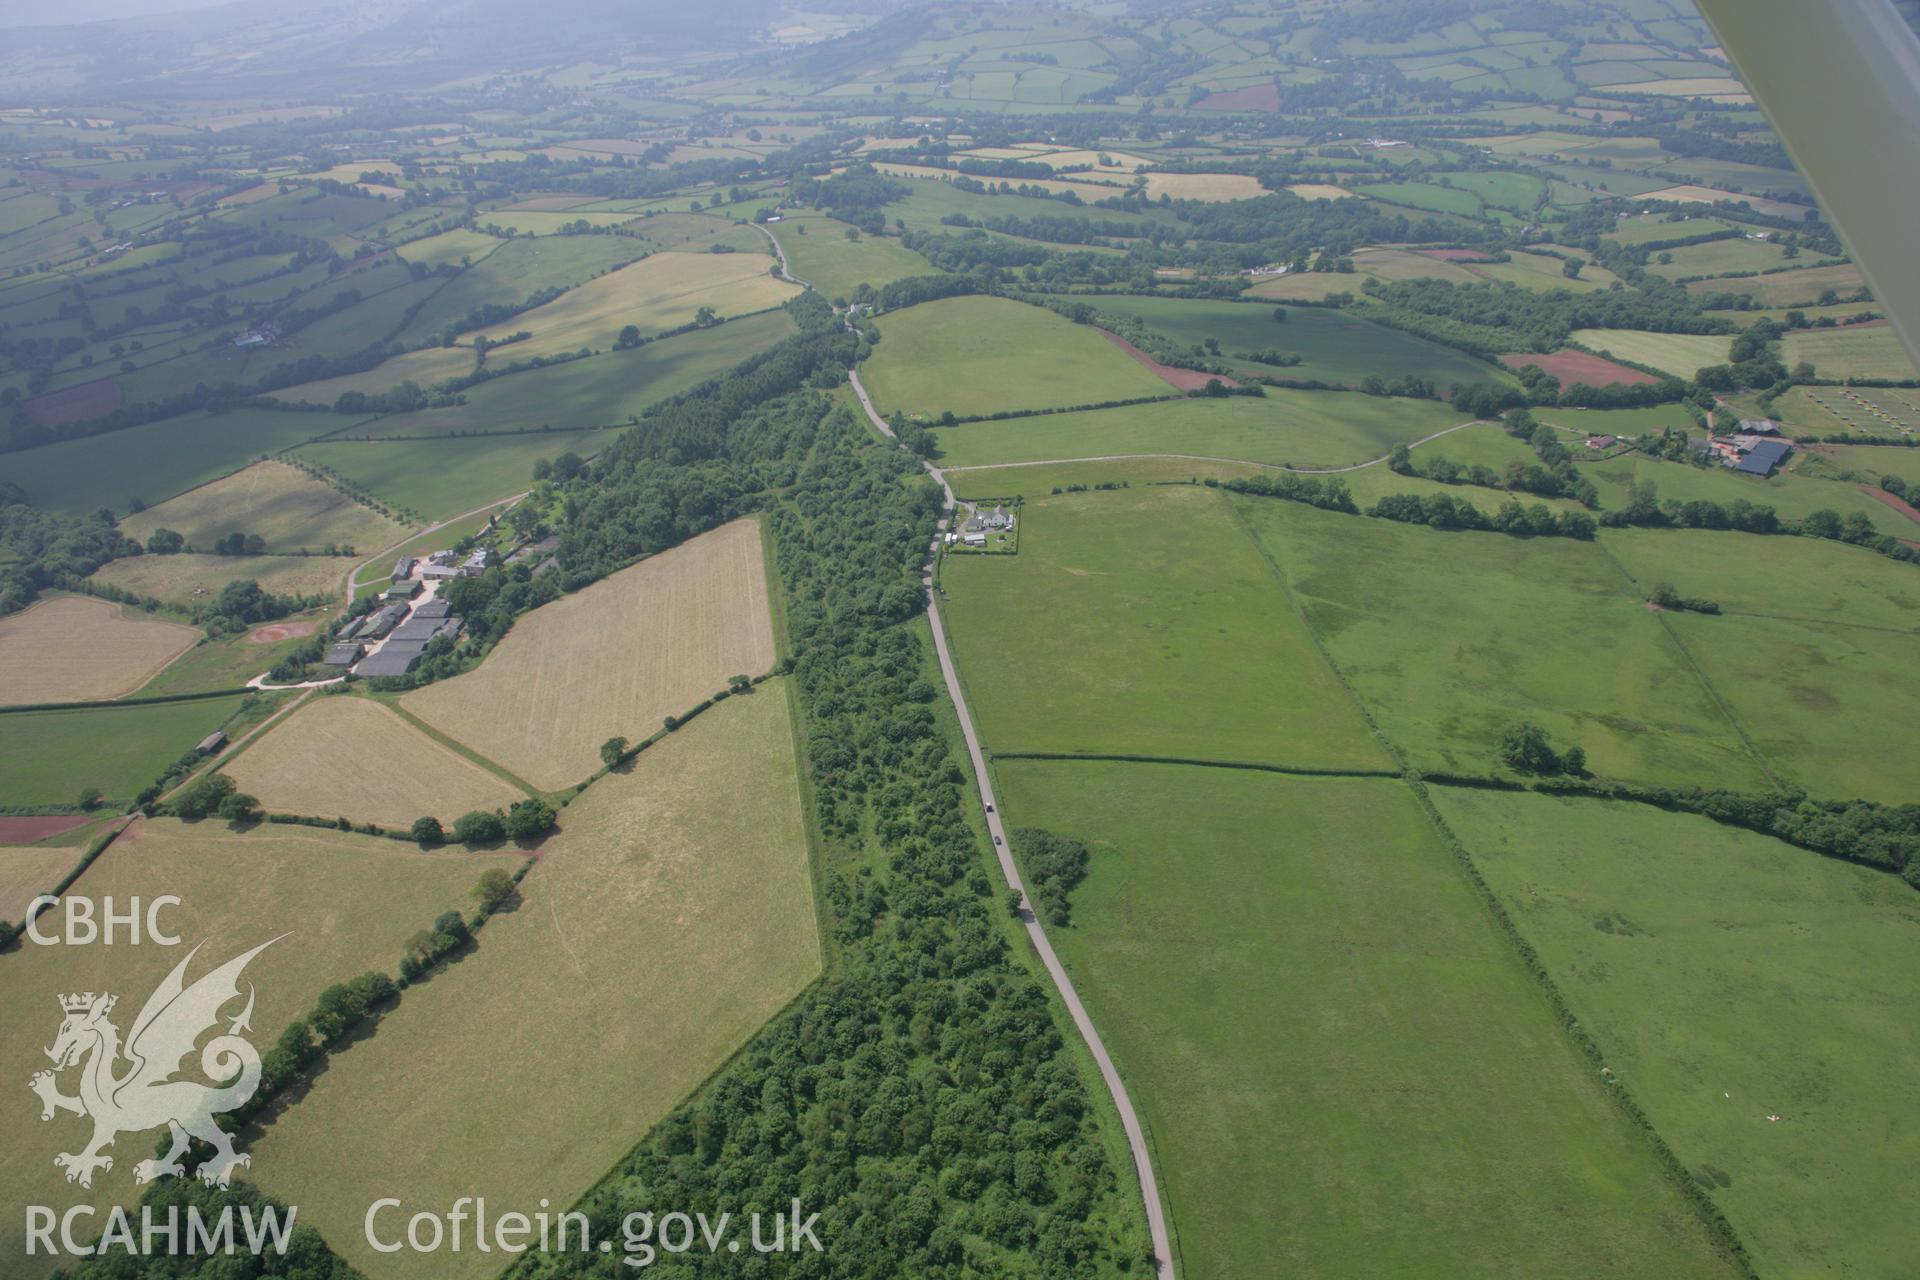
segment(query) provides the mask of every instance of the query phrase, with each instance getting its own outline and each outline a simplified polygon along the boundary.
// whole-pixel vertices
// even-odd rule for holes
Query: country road
[[[360,572],[404,546],[450,525],[497,507],[514,503],[528,496],[529,490],[481,506],[449,517],[418,530],[409,532],[405,538],[356,563],[348,575],[345,592],[345,606],[351,609],[354,598],[354,586]]]
[[[1100,1036],[1028,900],[1004,830],[974,722],[957,675],[933,584],[933,563],[955,510],[956,498],[941,469],[923,458],[922,466],[943,488],[946,506],[931,545],[922,583],[927,587],[928,615],[943,678],[956,711],[974,772],[995,852],[1007,884],[1022,895],[1020,917],[1029,939],[1096,1062],[1120,1116],[1143,1192],[1156,1269],[1159,1280],[1173,1280],[1172,1252],[1162,1202],[1143,1129],[1126,1088]],[[849,373],[851,385],[872,424],[888,438],[899,442],[884,418],[876,412],[856,370]]]

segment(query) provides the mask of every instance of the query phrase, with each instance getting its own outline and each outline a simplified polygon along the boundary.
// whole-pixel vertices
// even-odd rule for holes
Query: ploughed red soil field
[[[1862,486],[1863,491],[1871,497],[1920,524],[1920,510],[1904,500],[1887,491],[1874,486]]]
[[[1215,378],[1227,386],[1238,386],[1237,381],[1224,375],[1172,367],[1156,361],[1148,354],[1118,335],[1100,329],[1104,337],[1132,357],[1136,361],[1175,388],[1182,391],[1196,390],[1204,387]]]
[[[1229,91],[1211,93],[1195,104],[1197,109],[1230,110],[1268,112],[1277,112],[1280,108],[1279,92],[1275,84],[1269,82],[1244,87]]]
[[[76,814],[54,815],[0,815],[0,844],[28,844],[94,821],[94,815]]]
[[[1536,365],[1558,380],[1564,388],[1579,383],[1597,387],[1612,384],[1638,385],[1660,381],[1655,376],[1585,352],[1564,350],[1550,354],[1528,353],[1511,353],[1500,356],[1501,361],[1511,368],[1517,369],[1526,365]]]
[[[22,408],[30,422],[42,426],[55,426],[102,416],[122,407],[122,397],[116,381],[109,376],[23,401]]]

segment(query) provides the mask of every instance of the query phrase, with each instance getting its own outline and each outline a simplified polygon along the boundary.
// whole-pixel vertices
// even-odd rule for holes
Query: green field
[[[1782,340],[1782,358],[1791,367],[1805,361],[1813,364],[1819,376],[1836,379],[1859,378],[1894,380],[1917,380],[1920,374],[1891,327],[1883,323],[1788,332]]]
[[[1657,254],[1647,267],[1648,272],[1671,279],[1718,276],[1733,272],[1759,272],[1788,265],[1792,260],[1783,258],[1781,246],[1765,240],[1752,240],[1743,236],[1678,247]],[[1673,260],[1669,263],[1658,260],[1667,254]]]
[[[67,515],[87,514],[104,504],[124,514],[136,497],[149,506],[244,466],[248,462],[354,424],[352,417],[266,410],[237,410],[223,414],[195,413],[139,427],[57,443],[7,455],[6,476],[23,487],[36,506]]]
[[[1137,754],[1329,768],[1387,768],[1387,762],[1217,490],[1177,487],[1040,498],[1022,507],[1018,557],[953,557],[941,571],[957,658],[985,740],[994,750]]]
[[[466,404],[381,418],[348,434],[385,437],[508,431],[523,427],[575,428],[621,424],[653,404],[727,372],[742,361],[794,334],[792,318],[778,309],[623,351],[606,351],[591,358],[506,374],[463,391]],[[496,368],[515,360],[511,345],[494,354]]]
[[[1483,209],[1483,202],[1476,194],[1463,189],[1442,187],[1425,182],[1406,182],[1376,183],[1352,188],[1356,193],[1373,199],[1425,211],[1457,214],[1471,217],[1479,215]]]
[[[1856,483],[1878,484],[1887,475],[1897,476],[1912,489],[1920,488],[1920,450],[1893,446],[1841,445],[1825,444],[1804,452],[1800,470],[1806,475],[1857,477]]]
[[[1523,720],[1540,724],[1557,743],[1584,747],[1594,774],[1638,781],[1759,788],[1766,776],[1633,585],[1599,545],[1564,539],[1518,539],[1495,533],[1449,532],[1325,512],[1278,500],[1234,499],[1289,584],[1336,663],[1391,742],[1422,769],[1481,774],[1497,770],[1497,741],[1508,726]]]
[[[460,439],[396,439],[360,440],[304,446],[295,456],[332,470],[377,496],[436,521],[529,488],[534,461],[572,451],[584,457],[598,451],[615,433],[594,431],[533,431],[517,435]]]
[[[1353,386],[1372,373],[1390,381],[1407,375],[1430,380],[1443,390],[1457,382],[1510,382],[1510,376],[1495,366],[1427,340],[1378,325],[1337,310],[1300,307],[1285,309],[1286,322],[1275,323],[1271,305],[1110,295],[1092,300],[1096,309],[1135,317],[1180,347],[1191,348],[1213,337],[1222,345],[1222,359],[1235,370],[1289,379],[1322,381]],[[1272,366],[1240,358],[1238,353],[1270,351],[1303,357],[1299,366]]]
[[[1175,394],[1174,389],[1089,327],[1077,325],[1043,308],[991,296],[964,296],[923,304],[883,316],[878,322],[882,339],[860,374],[880,412],[903,411],[911,415],[936,417],[946,410],[963,416]]]
[[[894,238],[863,236],[857,241],[847,239],[848,224],[824,217],[789,216],[766,229],[777,238],[787,255],[791,272],[830,299],[848,297],[856,284],[864,282],[877,287],[897,279],[936,273],[927,261]]]
[[[1799,475],[1793,468],[1768,478],[1740,475],[1721,465],[1697,467],[1635,452],[1580,467],[1580,475],[1595,482],[1602,510],[1626,507],[1634,485],[1651,486],[1659,500],[1688,501],[1699,499],[1727,504],[1743,498],[1753,503],[1772,507],[1784,519],[1798,519],[1823,508],[1845,517],[1857,512],[1864,515],[1877,531],[1895,537],[1912,537],[1920,526],[1851,485]]]
[[[121,527],[128,537],[143,542],[161,527],[181,534],[189,547],[209,548],[220,538],[237,531],[262,537],[268,551],[284,554],[306,549],[316,552],[329,545],[376,550],[406,537],[407,527],[350,498],[345,494],[289,464],[268,460],[122,519]]]
[[[1073,924],[1052,936],[1143,1111],[1186,1274],[1216,1278],[1291,1276],[1730,1276],[1637,1130],[1610,1104],[1592,1066],[1578,1055],[1404,786],[1395,780],[1286,778],[1254,772],[1171,765],[1003,761],[995,766],[1008,821],[1081,838],[1093,848],[1090,873],[1073,895]]]
[[[1689,380],[1703,367],[1727,363],[1731,338],[1725,335],[1695,335],[1612,329],[1583,329],[1573,332],[1573,339],[1594,351],[1665,372]]]
[[[969,424],[937,431],[943,466],[969,466],[1138,453],[1174,453],[1291,466],[1342,466],[1383,457],[1393,448],[1460,424],[1461,416],[1442,402],[1273,388],[1263,397],[1200,398]]]
[[[1109,483],[1119,486],[1244,478],[1267,473],[1269,469],[1255,464],[1200,461],[1174,458],[1138,457],[1116,460],[1087,460],[1053,464],[997,466],[946,472],[947,479],[960,498],[1004,498],[1046,495],[1053,489],[1073,485],[1092,486]]]
[[[1604,531],[1604,546],[1636,580],[1649,584],[1667,581],[1683,596],[1712,599],[1727,613],[1839,624],[1920,634],[1920,569],[1839,542],[1801,537],[1760,538],[1735,532],[1620,529]]]
[[[0,1063],[23,1092],[29,1075],[49,1065],[43,1052],[59,1028],[59,994],[110,990],[121,998],[112,1020],[125,1032],[145,999],[194,944],[205,943],[189,972],[193,979],[245,950],[279,936],[247,969],[243,984],[258,991],[250,1039],[264,1051],[293,1018],[307,1014],[324,988],[373,969],[394,974],[410,938],[444,911],[471,907],[470,890],[485,867],[515,867],[520,855],[444,853],[427,858],[405,844],[335,831],[263,825],[243,834],[218,821],[187,824],[165,818],[139,821],[86,871],[73,891],[104,903],[175,895],[179,901],[160,918],[186,941],[184,946],[25,946],[6,958],[8,979],[0,991],[0,1013],[12,1033],[0,1040]],[[80,1150],[88,1131],[84,1119],[64,1114],[45,1124],[30,1096],[8,1114],[3,1132],[11,1156],[0,1169],[0,1194],[10,1203],[57,1207],[91,1203],[102,1226],[108,1204],[133,1202],[140,1192],[130,1173],[136,1161],[153,1153],[152,1134],[124,1133],[110,1151],[115,1164],[87,1190],[66,1183],[51,1159],[56,1152]],[[57,1259],[24,1256],[21,1218],[11,1214],[0,1228],[0,1268],[10,1277],[42,1275]],[[198,1069],[197,1054],[180,1078]],[[72,1092],[73,1072],[61,1081]]]
[[[96,786],[109,801],[125,804],[158,778],[165,768],[239,711],[243,698],[230,696],[179,702],[120,707],[109,705],[70,710],[13,712],[0,715],[0,804],[19,807],[73,803],[83,788]]]
[[[1802,304],[1815,304],[1829,289],[1846,299],[1865,287],[1864,279],[1856,267],[1850,264],[1805,268],[1746,278],[1735,277],[1717,278],[1690,283],[1686,287],[1690,292],[1703,296],[1727,293],[1751,297],[1766,307],[1792,307]]]
[[[374,1254],[361,1231],[368,1204],[381,1195],[449,1205],[457,1195],[486,1195],[489,1205],[533,1212],[541,1196],[569,1206],[820,971],[820,959],[786,693],[777,681],[715,707],[568,805],[515,909],[491,919],[475,952],[406,995],[377,1035],[334,1060],[297,1107],[281,1116],[254,1147],[258,1182],[293,1204],[353,1264],[381,1277],[492,1277],[499,1267],[484,1255]]]
[[[593,235],[514,239],[478,260],[437,290],[396,340],[412,346],[435,341],[449,328],[458,329],[471,308],[487,305],[520,305],[539,291],[554,287],[572,288],[644,255],[648,247],[645,241],[622,237]]]
[[[1699,818],[1619,803],[1440,789],[1434,798],[1622,1081],[1739,1232],[1762,1276],[1903,1275],[1920,1249],[1920,1230],[1902,1198],[1888,1193],[1920,1159],[1920,1107],[1904,1076],[1920,1047],[1920,988],[1910,958],[1920,899],[1898,879]]]

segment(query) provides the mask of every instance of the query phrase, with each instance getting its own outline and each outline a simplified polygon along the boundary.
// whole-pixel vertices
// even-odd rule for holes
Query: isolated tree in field
[[[1288,320],[1288,313],[1286,307],[1274,307],[1272,314],[1273,320],[1277,323],[1286,323]]]
[[[445,832],[439,820],[431,815],[415,820],[410,829],[410,836],[417,843],[423,846],[437,845],[445,841]]]
[[[77,798],[77,805],[82,809],[91,809],[96,807],[101,803],[103,796],[100,788],[89,786],[82,789]]]
[[[1508,728],[1501,739],[1500,750],[1502,760],[1511,768],[1518,772],[1533,774],[1545,774],[1559,771],[1561,760],[1552,748],[1544,730],[1530,722],[1522,722]]]
[[[186,543],[182,534],[169,529],[159,527],[149,537],[146,544],[148,552],[155,554],[172,554],[181,551]]]
[[[710,306],[702,306],[697,310],[694,323],[696,327],[703,328],[710,327],[718,322],[717,312]]]
[[[456,820],[452,832],[453,839],[457,842],[467,844],[482,844],[496,842],[505,838],[506,830],[504,820],[497,812],[481,811],[471,811]]]
[[[231,778],[223,774],[214,773],[202,778],[183,791],[173,804],[175,815],[181,818],[192,820],[205,818],[216,813],[224,800],[235,791],[235,784]]]
[[[1562,771],[1572,776],[1584,776],[1586,772],[1586,758],[1584,749],[1576,745],[1569,748],[1562,755],[1560,761]]]
[[[630,324],[623,327],[620,331],[616,341],[615,347],[622,350],[635,348],[640,345],[641,333],[636,325]]]
[[[599,748],[599,754],[605,766],[611,768],[626,754],[629,744],[624,736],[614,736],[605,741]]]
[[[748,692],[752,686],[751,678],[743,674],[737,674],[729,677],[729,688],[732,693],[737,694]]]
[[[250,794],[234,791],[222,798],[216,809],[217,816],[232,823],[241,823],[256,820],[261,816],[261,810],[257,798]]]
[[[538,798],[529,798],[511,805],[504,823],[506,834],[516,840],[536,840],[553,829],[557,816],[550,804]]]
[[[473,891],[483,911],[492,913],[511,900],[517,889],[509,872],[500,868],[492,868],[482,874]]]

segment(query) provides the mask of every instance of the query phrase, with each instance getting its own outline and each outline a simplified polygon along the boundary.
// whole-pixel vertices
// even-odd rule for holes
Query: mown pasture
[[[1122,1070],[1150,1132],[1186,1275],[1506,1275],[1519,1258],[1528,1277],[1731,1276],[1638,1132],[1610,1102],[1593,1066],[1578,1054],[1403,784],[1393,779],[1313,779],[1193,766],[1004,760],[994,766],[1007,819],[1088,841],[1093,853],[1087,879],[1072,892],[1072,924],[1052,937]]]
[[[0,701],[15,704],[96,701],[124,696],[138,689],[203,638],[198,629],[144,614],[105,600],[78,595],[43,599],[23,611],[0,618]]]
[[[926,303],[883,316],[878,323],[882,338],[860,374],[880,413],[936,418],[948,411],[963,416],[1170,395],[1173,389],[1089,326],[1079,326],[1041,307],[991,296],[964,296]]]
[[[457,331],[474,308],[492,305],[519,306],[542,291],[554,288],[573,288],[641,257],[647,250],[646,242],[624,237],[592,235],[510,239],[448,280],[433,294],[395,341],[414,346],[436,341],[451,329]],[[508,332],[520,326],[509,323]]]
[[[110,561],[87,579],[187,609],[209,602],[226,584],[238,580],[254,580],[269,593],[298,597],[325,596],[342,590],[356,559],[349,556],[299,555],[226,556],[210,554],[181,553],[166,555],[147,554]]]
[[[1899,1275],[1920,1248],[1920,1233],[1901,1196],[1888,1194],[1920,1157],[1920,1104],[1906,1085],[1906,1067],[1920,1050],[1920,985],[1908,960],[1920,905],[1913,889],[1887,873],[1847,864],[1706,819],[1629,804],[1440,788],[1434,800],[1627,1089],[1740,1234],[1762,1276]]]
[[[171,764],[240,710],[243,698],[238,695],[167,703],[9,712],[0,717],[0,805],[17,808],[74,803],[84,788],[97,788],[109,802],[125,804],[151,783]]]
[[[407,828],[417,818],[432,815],[448,825],[468,811],[502,809],[523,798],[521,789],[428,735],[388,707],[365,697],[322,697],[293,713],[221,766],[241,791],[255,795],[267,811],[315,817],[343,817],[393,828]]]
[[[1797,330],[1787,333],[1782,340],[1782,358],[1791,367],[1803,362],[1812,363],[1820,377],[1835,379],[1861,378],[1910,381],[1920,379],[1920,374],[1889,324],[1865,324],[1822,329]]]
[[[1523,720],[1538,723],[1562,746],[1580,745],[1594,774],[1636,781],[1759,788],[1767,777],[1654,613],[1601,546],[1568,539],[1526,539],[1488,532],[1445,531],[1317,510],[1271,499],[1235,498],[1236,505],[1278,568],[1336,664],[1390,741],[1422,770],[1482,775],[1499,770],[1498,741],[1508,727]]]
[[[1864,278],[1852,263],[1831,266],[1811,267],[1751,277],[1720,277],[1688,283],[1685,288],[1697,295],[1735,294],[1750,297],[1765,307],[1792,307],[1802,304],[1818,304],[1827,292],[1832,291],[1845,299],[1866,288]]]
[[[771,669],[776,660],[758,522],[744,518],[644,561],[523,617],[475,671],[408,693],[400,703],[406,711],[535,785],[551,791],[581,781],[600,767],[598,747],[616,734],[636,742],[655,732],[667,716],[683,715],[738,674],[757,676]]]
[[[1020,510],[1020,555],[947,559],[941,572],[956,657],[984,738],[994,751],[1136,754],[1322,768],[1389,768],[1386,760],[1217,490],[1180,486],[1030,499]]]
[[[848,238],[849,225],[830,218],[788,215],[778,224],[767,227],[786,252],[792,274],[804,280],[829,299],[849,297],[855,286],[863,282],[878,287],[898,279],[935,273],[927,260],[905,247],[897,238],[862,235],[855,241]]]
[[[1573,339],[1597,352],[1690,380],[1703,367],[1727,363],[1731,341],[1727,335],[1691,335],[1615,329],[1584,329],[1573,332]]]
[[[566,809],[513,908],[489,920],[474,954],[406,993],[377,1035],[335,1060],[309,1093],[255,1144],[255,1180],[293,1204],[353,1264],[384,1276],[464,1279],[494,1275],[498,1263],[478,1253],[384,1257],[369,1250],[361,1223],[373,1198],[389,1195],[424,1204],[484,1194],[492,1211],[534,1211],[541,1196],[567,1206],[598,1180],[659,1120],[819,973],[821,963],[787,697],[778,681],[729,699],[596,784]]]
[[[1461,414],[1436,401],[1274,388],[1263,397],[1196,398],[968,424],[936,430],[942,465],[968,466],[1140,453],[1175,453],[1288,466],[1343,466],[1384,457],[1398,444],[1408,444],[1461,423]]]
[[[358,502],[337,489],[284,462],[269,459],[121,519],[121,529],[130,537],[143,542],[162,527],[183,535],[189,548],[207,549],[218,539],[238,531],[264,538],[267,552],[285,554],[304,549],[317,551],[326,546],[353,547],[369,553],[406,537],[407,526]]]
[[[437,521],[529,488],[534,462],[570,451],[585,457],[599,450],[613,435],[594,431],[533,431],[509,435],[447,439],[383,439],[325,442],[302,447],[295,457],[326,468],[390,504],[416,513],[426,520]]]
[[[8,455],[8,477],[24,489],[35,506],[64,515],[84,515],[104,505],[126,514],[135,498],[149,506],[238,469],[253,460],[348,427],[357,421],[351,417],[271,410],[241,409],[222,414],[194,413],[143,426],[46,445]]]
[[[624,326],[635,325],[645,337],[694,322],[697,312],[705,307],[726,318],[771,309],[800,290],[770,274],[772,259],[764,253],[699,254],[658,253],[569,290],[558,299],[483,331],[494,343],[523,330],[533,335],[505,349],[502,357],[510,361],[563,354],[583,349],[610,350]]]
[[[1214,338],[1222,348],[1219,358],[1238,372],[1354,386],[1371,374],[1390,381],[1405,376],[1429,379],[1443,390],[1456,382],[1509,382],[1509,378],[1495,366],[1419,337],[1383,327],[1339,310],[1312,308],[1281,309],[1287,320],[1276,323],[1272,306],[1206,300],[1112,296],[1092,300],[1096,309],[1134,317],[1182,348],[1197,347]],[[1303,359],[1298,366],[1270,365],[1245,357],[1271,351]]]
[[[440,383],[472,373],[475,365],[472,348],[433,346],[395,356],[369,370],[295,385],[276,392],[275,397],[286,402],[332,405],[346,392],[380,394],[410,381],[423,388],[432,388]]]
[[[621,424],[656,403],[718,376],[796,332],[792,320],[783,310],[767,312],[625,350],[607,351],[590,358],[502,375],[464,390],[465,404],[385,417],[349,433],[387,437],[512,431],[524,427],[580,428]],[[505,347],[493,357],[496,368],[513,363],[515,347]]]
[[[65,1115],[45,1124],[23,1086],[30,1075],[49,1066],[43,1052],[60,1025],[59,994],[103,990],[121,998],[113,1020],[125,1031],[147,996],[196,944],[203,948],[188,971],[190,979],[267,940],[279,938],[248,966],[243,983],[256,991],[251,1040],[262,1051],[329,986],[372,970],[395,974],[409,939],[446,910],[471,908],[470,890],[485,867],[516,867],[520,856],[446,854],[424,857],[405,844],[334,831],[273,825],[235,833],[225,823],[143,819],[116,840],[82,876],[72,893],[120,904],[172,894],[181,900],[160,916],[183,946],[25,946],[6,960],[9,978],[0,991],[0,1016],[14,1033],[0,1039],[0,1064],[27,1101],[8,1110],[2,1134],[12,1155],[0,1170],[0,1195],[12,1204],[42,1204],[61,1210],[72,1204],[131,1204],[139,1194],[131,1167],[152,1152],[148,1134],[125,1134],[112,1150],[114,1168],[98,1174],[90,1191],[68,1183],[53,1162],[54,1153],[80,1150],[88,1132],[83,1119]],[[43,1275],[57,1259],[24,1256],[23,1218],[10,1214],[0,1228],[0,1269],[10,1276]],[[261,1163],[247,1177],[265,1174],[271,1166]]]
[[[1785,265],[1793,260],[1783,258],[1783,247],[1770,241],[1749,239],[1743,236],[1678,247],[1660,252],[1645,268],[1651,273],[1672,280],[1699,277],[1713,277],[1739,272],[1762,272]]]

